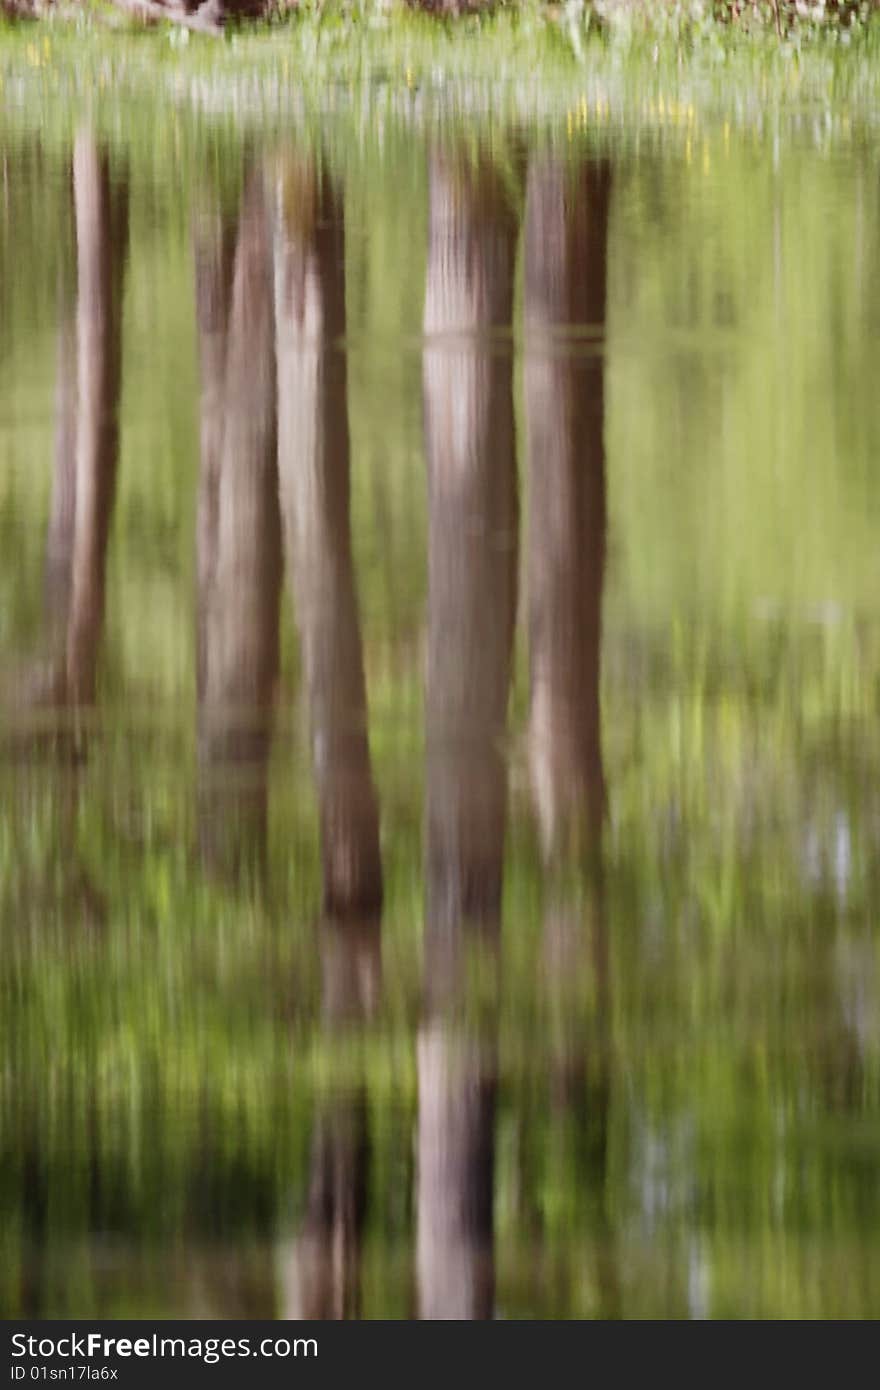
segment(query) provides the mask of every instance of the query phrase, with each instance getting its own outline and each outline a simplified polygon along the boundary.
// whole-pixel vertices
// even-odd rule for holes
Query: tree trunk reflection
[[[418,1045],[419,1087],[417,1261],[420,1313],[428,1319],[490,1316],[494,1302],[493,1213],[497,983],[490,982],[489,1024],[480,1035],[469,1034],[455,1015],[462,1005],[467,954],[495,975],[500,920],[506,799],[505,732],[516,597],[517,500],[510,342],[516,226],[496,171],[479,156],[473,163],[439,154],[432,159],[423,377],[429,508],[426,842],[427,912],[425,943],[426,1015]]]
[[[272,695],[277,675],[281,556],[276,455],[275,369],[270,228],[262,177],[254,173],[245,192],[235,248],[227,323],[222,310],[224,277],[228,276],[227,230],[220,218],[197,241],[197,283],[202,390],[201,478],[199,512],[199,577],[200,813],[202,848],[207,859],[225,873],[239,874],[249,861],[261,865],[265,854]]]
[[[343,205],[327,178],[306,160],[288,160],[283,166],[277,195],[275,292],[278,364],[279,470],[286,554],[292,580],[308,694],[313,762],[320,811],[325,915],[362,917],[380,911],[382,892],[378,813],[369,755],[366,689],[351,546],[349,504],[349,435],[346,397]]]
[[[72,725],[66,716],[61,728],[32,723],[33,714],[45,709],[81,709],[94,702],[104,617],[106,558],[118,461],[121,366],[122,286],[128,239],[128,191],[125,179],[111,180],[108,158],[87,129],[75,139],[72,167],[73,210],[76,239],[76,292],[74,304],[70,279],[62,273],[59,288],[59,323],[56,356],[55,426],[53,473],[45,568],[46,658],[30,665],[13,683],[12,698],[36,738],[47,736],[69,750]]]
[[[200,385],[199,416],[200,463],[197,520],[197,690],[199,699],[204,698],[208,618],[217,556],[218,509],[224,421],[224,408],[229,311],[231,302],[237,219],[211,191],[201,192],[195,218],[193,245]]]
[[[278,180],[275,237],[275,311],[277,335],[279,466],[286,555],[292,582],[307,689],[313,762],[321,825],[323,912],[321,931],[323,1028],[330,1037],[359,1024],[373,1012],[379,994],[382,884],[378,807],[370,760],[366,682],[351,543],[348,422],[346,393],[344,224],[341,198],[321,169],[310,160],[290,157],[282,161]],[[337,1318],[358,1316],[360,1309],[360,1243],[365,1211],[368,1156],[366,1085],[362,1077],[319,1101],[314,1124],[308,1202],[303,1224],[283,1271],[285,1313],[290,1317]]]
[[[529,759],[534,800],[551,884],[544,926],[545,968],[553,1031],[552,1100],[562,1125],[573,1116],[576,1160],[596,1214],[597,1285],[603,1314],[618,1310],[616,1266],[604,1207],[610,1094],[609,962],[600,838],[605,800],[600,721],[601,608],[606,548],[604,357],[610,169],[605,163],[582,162],[575,170],[555,158],[538,158],[530,166],[527,184],[525,271],[525,396],[530,498],[527,574],[530,671]],[[575,906],[558,882],[574,865],[579,871],[583,900]],[[595,1049],[586,1047],[584,1009],[591,996],[596,1000]]]
[[[76,322],[77,360],[77,401],[75,443],[74,533],[71,560],[71,590],[67,645],[68,697],[76,705],[92,702],[95,694],[97,659],[103,624],[106,553],[118,458],[121,357],[122,270],[127,237],[127,188],[111,185],[108,162],[89,133],[82,132],[76,139],[74,153],[74,191],[77,237],[78,300]]]
[[[290,1251],[283,1254],[282,1273],[283,1317],[302,1319],[358,1318],[361,1314],[361,1241],[366,1208],[369,1150],[366,1082],[362,1076],[335,1094],[320,1097],[313,1127],[309,1190],[302,1228]],[[375,918],[358,923],[324,921],[321,931],[323,1029],[328,1038],[338,1038],[368,1020],[378,1005],[381,983],[381,944],[379,919]]]

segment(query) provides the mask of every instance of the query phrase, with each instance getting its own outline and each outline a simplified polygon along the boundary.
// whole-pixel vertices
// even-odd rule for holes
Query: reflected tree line
[[[487,154],[439,147],[432,152],[423,359],[424,432],[429,510],[426,712],[424,999],[418,1045],[416,1304],[421,1317],[487,1317],[494,1309],[493,1213],[509,696],[520,572],[524,575],[529,661],[528,761],[549,885],[544,932],[546,975],[553,1000],[554,1103],[581,1122],[594,1191],[603,1192],[609,1091],[607,1035],[598,1065],[587,1068],[582,1035],[571,1036],[566,1001],[590,974],[606,1030],[610,991],[600,841],[605,796],[599,699],[601,607],[605,556],[604,333],[611,174],[607,164],[535,154],[525,170],[525,214]],[[298,627],[321,829],[323,1021],[329,1033],[368,1020],[380,1000],[382,880],[378,801],[369,753],[367,689],[350,527],[350,442],[346,400],[344,211],[340,192],[319,159],[285,154],[250,170],[234,208],[207,187],[196,195],[192,229],[200,379],[200,471],[197,522],[197,666],[200,850],[207,867],[233,882],[262,871],[267,841],[269,756],[278,672],[281,598],[286,575]],[[54,473],[46,568],[48,657],[21,692],[26,703],[64,712],[65,748],[83,757],[103,626],[106,558],[118,458],[123,274],[127,251],[127,190],[89,133],[76,140],[72,166],[77,285],[61,287]],[[286,1316],[357,1316],[370,1147],[365,1088],[356,1086],[326,1102],[314,1122],[309,1190],[301,1226],[279,1255]],[[528,531],[521,569],[512,338],[515,268],[520,231],[524,236],[524,382]],[[597,1285],[608,1313],[618,1297],[609,1233],[599,1231]]]

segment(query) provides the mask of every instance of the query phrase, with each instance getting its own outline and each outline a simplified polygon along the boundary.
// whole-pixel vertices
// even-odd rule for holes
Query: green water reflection
[[[721,123],[697,134],[686,124],[669,141],[595,140],[584,131],[424,135],[395,125],[360,143],[194,136],[165,182],[139,144],[81,128],[72,143],[2,134],[5,199],[0,207],[0,933],[0,1308],[7,1316],[328,1316],[861,1315],[880,1312],[880,980],[875,912],[880,896],[880,554],[874,349],[880,332],[880,170],[875,152],[789,130],[771,149]]]

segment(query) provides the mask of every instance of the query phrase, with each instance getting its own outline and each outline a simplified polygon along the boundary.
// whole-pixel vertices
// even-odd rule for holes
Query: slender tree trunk
[[[313,765],[320,814],[323,885],[322,961],[324,1027],[333,1034],[369,1015],[377,999],[379,975],[379,917],[382,893],[378,806],[370,762],[366,684],[350,533],[350,461],[345,348],[345,267],[343,206],[328,177],[308,159],[288,158],[281,165],[278,182],[275,241],[275,303],[278,380],[279,471],[285,545],[300,636],[310,719]],[[365,1084],[358,1082],[319,1104],[313,1135],[310,1186],[303,1228],[283,1264],[285,1315],[312,1318],[358,1317],[360,1309],[360,1248],[366,1201],[368,1142]]]
[[[74,527],[71,560],[71,586],[67,643],[67,695],[74,705],[88,704],[94,701],[98,652],[103,628],[106,554],[118,459],[121,362],[122,277],[127,241],[128,188],[121,184],[111,185],[108,161],[89,132],[80,132],[74,147],[74,196],[76,225],[78,297],[76,321],[77,387],[75,438]],[[63,429],[71,427],[69,415]]]
[[[89,705],[94,701],[104,616],[106,556],[118,460],[122,298],[122,285],[127,246],[127,187],[123,180],[111,181],[107,158],[88,131],[82,131],[75,140],[71,182],[76,248],[75,272],[60,275],[56,379],[54,461],[45,568],[46,654],[16,675],[12,699],[27,713],[39,708]],[[69,730],[54,729],[47,735],[54,746],[70,750]],[[43,740],[46,730],[27,731],[24,741]]]
[[[619,1311],[619,1292],[611,1232],[604,1207],[610,1101],[610,986],[606,912],[600,841],[605,798],[600,719],[601,610],[606,548],[604,377],[608,218],[612,175],[606,163],[584,163],[575,169],[548,156],[534,161],[528,174],[525,261],[525,396],[530,487],[530,523],[527,567],[531,697],[529,739],[532,786],[551,882],[544,925],[545,968],[551,1015],[551,1101],[578,1146],[575,1161],[594,1204],[597,1283],[604,1314]],[[572,866],[580,870],[583,891],[578,904],[553,886],[554,868],[570,877]],[[584,1005],[592,978],[596,1003],[595,1056],[587,1045]]]
[[[228,324],[231,301],[236,235],[235,219],[222,209],[219,199],[203,193],[195,218],[193,242],[200,383],[199,429],[200,445],[200,464],[197,521],[197,692],[200,700],[204,697],[207,659],[208,622],[217,560],[218,512],[223,438]]]
[[[510,333],[516,228],[495,173],[484,163],[472,169],[437,155],[431,164],[430,235],[425,312],[424,402],[429,504],[429,590],[427,699],[427,866],[429,938],[433,939],[467,921],[498,923],[506,797],[504,743],[516,594],[517,501],[510,344],[502,336]]]
[[[203,407],[202,478],[199,573],[203,608],[200,731],[202,792],[201,809],[203,851],[226,873],[238,874],[249,858],[261,863],[265,852],[272,697],[278,669],[278,634],[281,569],[280,530],[277,489],[274,332],[269,224],[262,178],[255,173],[245,192],[235,251],[231,303],[229,307],[221,423],[206,419],[214,391],[222,331],[201,302]],[[220,251],[211,287],[220,292],[223,257]],[[211,479],[219,458],[219,477]]]
[[[46,626],[44,652],[16,676],[12,698],[26,720],[23,731],[11,720],[11,745],[31,760],[36,751],[49,753],[55,767],[55,779],[52,874],[63,879],[68,915],[82,927],[99,928],[104,916],[104,903],[76,849],[76,830],[84,740],[75,715],[94,702],[104,617],[106,559],[118,458],[123,274],[127,249],[127,187],[123,181],[111,182],[107,158],[88,132],[81,132],[75,142],[70,185],[77,251],[59,277],[54,452],[44,583]],[[51,712],[51,721],[32,717]]]
[[[337,1319],[361,1316],[361,1242],[366,1206],[369,1153],[366,1086],[362,1079],[319,1103],[313,1131],[310,1185],[304,1222],[296,1242],[282,1253],[283,1317],[302,1319]],[[323,1025],[328,1035],[334,1036],[370,1017],[377,1007],[381,983],[380,924],[376,917],[360,923],[324,921],[321,933]]]
[[[378,808],[370,764],[366,687],[350,535],[349,440],[346,392],[344,246],[343,206],[328,178],[308,161],[291,159],[284,164],[279,180],[276,232],[275,289],[278,368],[279,469],[286,552],[292,581],[308,695],[314,770],[320,811],[325,915],[336,918],[361,918],[380,912],[382,893]]]
[[[608,211],[611,176],[605,164],[584,164],[573,175],[560,160],[545,159],[533,164],[528,175],[525,268],[525,391],[530,487],[528,570],[528,614],[531,688],[530,757],[533,788],[545,847],[587,848],[597,840],[605,804],[601,748],[599,672],[606,519],[604,429],[604,339]]]
[[[497,176],[489,164],[434,157],[430,182],[430,235],[425,312],[424,397],[429,506],[426,847],[427,905],[425,960],[427,1016],[419,1040],[418,1218],[417,1257],[420,1309],[423,1317],[485,1317],[493,1309],[493,1204],[496,1045],[493,1026],[484,1037],[466,1036],[453,1019],[464,985],[464,954],[475,937],[496,954],[500,921],[506,794],[504,744],[516,597],[517,504],[510,333],[516,227]]]
[[[582,864],[592,888],[596,969],[606,976],[599,845],[605,800],[600,721],[601,611],[606,548],[604,413],[604,338],[607,274],[607,235],[611,177],[607,164],[584,162],[574,172],[560,161],[546,157],[531,164],[527,185],[525,269],[525,395],[530,488],[530,516],[527,576],[530,665],[529,745],[533,792],[547,860]],[[548,914],[546,934],[551,977],[561,982],[570,977],[584,933],[571,927],[570,915],[558,907]]]
[[[496,1093],[496,1048],[488,1042],[465,1037],[437,1018],[424,1025],[418,1041],[419,1114],[418,1134],[417,1259],[420,1316],[424,1319],[485,1319],[492,1316],[494,1304],[493,1214]]]

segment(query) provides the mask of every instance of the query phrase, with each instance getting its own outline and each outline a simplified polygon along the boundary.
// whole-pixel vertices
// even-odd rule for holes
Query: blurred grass
[[[682,1269],[705,1266],[714,1311],[859,1311],[876,1304],[878,1199],[873,1161],[880,1127],[877,930],[880,798],[877,450],[880,418],[872,372],[880,318],[876,55],[871,34],[844,56],[835,45],[695,45],[684,62],[617,37],[572,53],[525,11],[447,35],[414,20],[397,35],[306,18],[265,39],[241,34],[218,45],[55,29],[4,35],[0,51],[4,188],[0,225],[0,647],[25,654],[38,635],[50,469],[57,292],[71,245],[67,159],[72,130],[90,119],[131,184],[131,256],[126,288],[122,452],[110,561],[100,720],[87,765],[65,779],[53,765],[0,763],[0,1303],[14,1313],[35,1242],[56,1262],[51,1307],[69,1310],[70,1287],[100,1289],[88,1243],[94,1228],[138,1250],[155,1307],[163,1307],[162,1258],[185,1241],[262,1240],[295,1224],[307,1184],[312,1109],[355,1085],[367,1088],[375,1155],[367,1261],[377,1311],[402,1297],[382,1282],[383,1259],[408,1237],[416,1074],[413,1037],[422,1005],[421,726],[425,543],[420,364],[426,200],[424,133],[482,142],[519,185],[524,149],[612,156],[615,165],[606,350],[609,553],[604,605],[603,734],[609,797],[603,913],[611,943],[611,996],[603,1001],[588,962],[565,994],[547,977],[543,922],[558,909],[585,923],[598,909],[583,865],[546,876],[532,825],[522,742],[527,686],[523,633],[515,678],[499,1044],[498,1247],[507,1306],[590,1312],[601,1302],[590,1260],[606,1221],[619,1245],[631,1307],[684,1309],[691,1295]],[[289,612],[273,764],[268,881],[232,887],[206,878],[196,852],[193,557],[197,437],[190,210],[198,176],[235,187],[243,164],[290,141],[320,143],[345,196],[354,534],[386,872],[382,1006],[373,1024],[334,1039],[319,1024],[317,825]],[[595,1112],[609,1091],[607,1158],[599,1161],[546,1081],[575,1055]],[[533,1213],[543,1284],[522,1254],[523,1211]],[[854,1270],[843,1292],[826,1271]]]

